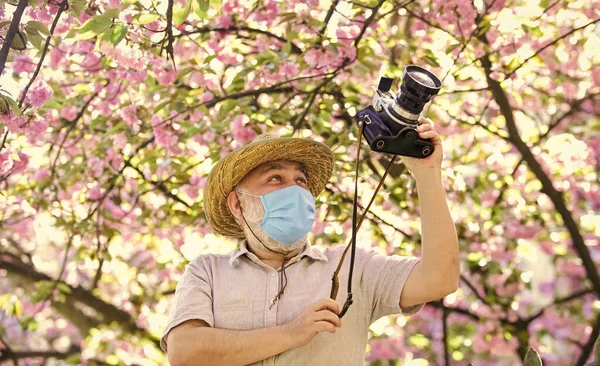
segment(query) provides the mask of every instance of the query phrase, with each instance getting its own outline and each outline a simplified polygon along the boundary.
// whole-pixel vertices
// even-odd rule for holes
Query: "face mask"
[[[295,185],[260,196],[255,195],[245,192],[238,192],[251,196],[260,198],[264,211],[264,215],[262,220],[258,225],[263,232],[272,239],[284,245],[291,245],[296,243],[305,236],[312,229],[315,219],[315,200],[309,191]]]

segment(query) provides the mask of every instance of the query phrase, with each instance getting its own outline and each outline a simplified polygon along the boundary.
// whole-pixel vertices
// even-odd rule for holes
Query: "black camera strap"
[[[356,243],[356,235],[379,190],[382,186],[391,168],[397,157],[396,155],[393,156],[372,197],[357,223],[358,199],[358,185],[360,154],[363,130],[364,126],[363,121],[359,119],[358,123],[359,127],[358,132],[358,143],[356,159],[355,174],[355,182],[353,202],[352,223],[352,229],[351,240],[347,245],[332,278],[332,286],[330,294],[331,299],[336,300],[339,287],[339,280],[338,275],[340,271],[347,253],[350,248],[352,248],[349,268],[347,298],[339,315],[339,319],[343,317],[353,302],[352,285],[353,268],[355,259]]]

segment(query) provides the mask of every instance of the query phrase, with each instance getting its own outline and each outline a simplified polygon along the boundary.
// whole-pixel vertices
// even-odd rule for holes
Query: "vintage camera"
[[[400,91],[397,97],[391,90],[393,79],[385,77],[381,78],[378,87],[375,91],[372,105],[358,112],[354,119],[363,124],[363,135],[373,151],[420,158],[425,158],[433,153],[434,147],[430,139],[419,139],[416,129],[419,123],[419,117],[425,104],[440,91],[442,83],[436,75],[427,70],[415,65],[409,65],[403,71]]]

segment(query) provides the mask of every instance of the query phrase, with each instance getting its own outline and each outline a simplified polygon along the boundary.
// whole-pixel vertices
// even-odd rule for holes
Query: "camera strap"
[[[347,245],[332,278],[332,286],[330,294],[331,299],[336,300],[339,287],[339,280],[338,275],[340,271],[347,253],[350,248],[352,248],[349,268],[347,298],[339,315],[339,319],[343,317],[353,302],[352,286],[353,266],[354,268],[356,245],[356,235],[379,190],[382,186],[391,168],[397,157],[396,155],[393,156],[372,197],[357,223],[358,199],[358,177],[362,137],[364,125],[363,121],[359,119],[358,124],[359,127],[357,139],[358,143],[356,159],[355,176],[355,182],[353,202],[352,223],[352,229],[351,240]]]

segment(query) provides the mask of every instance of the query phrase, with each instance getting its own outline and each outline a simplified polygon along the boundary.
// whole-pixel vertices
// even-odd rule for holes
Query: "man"
[[[393,314],[415,314],[426,302],[439,299],[457,290],[459,275],[457,234],[447,204],[441,177],[442,143],[430,120],[422,120],[418,130],[421,138],[431,138],[435,146],[434,154],[424,159],[402,158],[416,179],[422,217],[422,258],[380,255],[357,247],[353,281],[354,303],[342,319],[337,316],[344,301],[349,260],[345,260],[341,272],[338,302],[328,298],[332,278],[345,246],[327,248],[324,252],[310,246],[305,237],[315,223],[314,199],[324,188],[331,175],[334,163],[333,154],[327,146],[309,139],[283,138],[270,134],[260,135],[251,143],[231,153],[216,164],[207,179],[204,202],[207,219],[218,233],[245,239],[239,249],[228,255],[201,255],[189,263],[178,285],[170,322],[163,334],[161,345],[172,365],[363,365],[370,323],[383,316]]]

